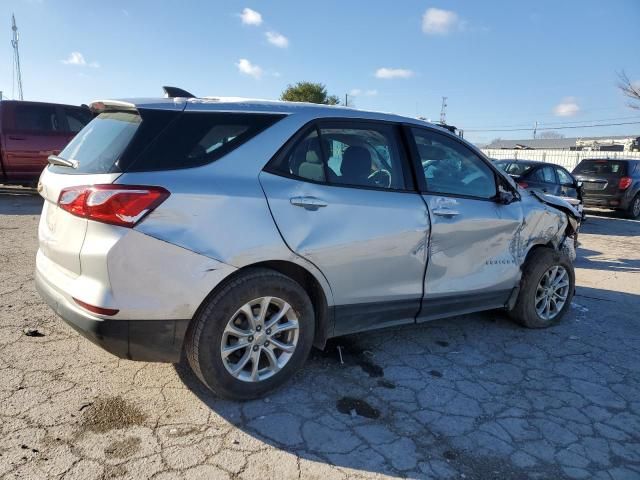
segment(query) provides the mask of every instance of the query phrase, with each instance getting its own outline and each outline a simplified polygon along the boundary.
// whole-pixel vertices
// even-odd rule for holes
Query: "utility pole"
[[[348,93],[345,93],[345,107],[346,107],[350,106],[348,104]]]
[[[12,13],[12,31],[13,31],[11,43],[14,51],[13,68],[13,72],[14,78],[17,78],[18,90],[20,100],[23,100],[23,91],[21,73],[19,53],[18,44],[19,39],[18,30],[15,19],[15,15]]]
[[[538,121],[535,121],[534,125],[533,134],[533,139],[536,139],[538,125]]]
[[[447,99],[448,97],[443,96],[442,99],[442,103],[440,115],[440,123],[442,124],[446,124],[446,115]]]

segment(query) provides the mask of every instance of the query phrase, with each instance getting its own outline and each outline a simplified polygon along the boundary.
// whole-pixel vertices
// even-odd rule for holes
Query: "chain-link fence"
[[[626,158],[640,159],[640,152],[623,152],[601,151],[580,151],[558,150],[548,150],[500,149],[481,149],[489,158],[500,159],[532,160],[547,162],[563,166],[570,171],[583,159],[588,158],[605,158],[609,159]]]

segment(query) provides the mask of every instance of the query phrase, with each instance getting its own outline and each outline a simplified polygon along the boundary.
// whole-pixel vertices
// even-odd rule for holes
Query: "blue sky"
[[[379,2],[326,0],[322,2],[280,1],[184,1],[171,9],[165,2],[141,0],[98,2],[62,0],[4,0],[0,53],[0,88],[8,98],[12,91],[10,12],[14,10],[20,31],[20,48],[25,99],[84,104],[93,99],[161,95],[161,84],[177,85],[199,95],[215,95],[277,98],[284,87],[301,79],[326,83],[329,92],[343,97],[350,91],[356,107],[438,119],[442,95],[448,97],[447,121],[465,129],[467,138],[480,143],[495,138],[530,138],[532,132],[475,132],[471,130],[497,128],[529,128],[535,121],[551,126],[640,121],[640,111],[630,109],[616,87],[616,72],[625,69],[632,81],[640,81],[640,0],[594,0],[517,2],[511,1],[424,1],[408,0]],[[640,124],[559,131],[567,136],[586,135],[640,134]]]

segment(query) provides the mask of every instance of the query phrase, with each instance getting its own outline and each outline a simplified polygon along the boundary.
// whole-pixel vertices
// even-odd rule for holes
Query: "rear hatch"
[[[68,276],[75,277],[81,274],[80,255],[88,224],[88,220],[62,210],[58,205],[61,191],[68,187],[99,184],[112,184],[121,174],[119,162],[141,123],[140,115],[134,110],[128,111],[109,111],[100,114],[83,129],[64,149],[58,156],[63,159],[72,161],[75,166],[49,165],[42,173],[38,187],[40,193],[45,200],[39,227],[39,239],[40,253],[46,261],[52,263]]]
[[[610,196],[615,195],[620,191],[619,186],[621,178],[626,177],[628,169],[628,162],[621,160],[589,159],[587,160],[582,160],[578,166],[574,169],[573,174],[576,179],[582,182],[585,196]]]

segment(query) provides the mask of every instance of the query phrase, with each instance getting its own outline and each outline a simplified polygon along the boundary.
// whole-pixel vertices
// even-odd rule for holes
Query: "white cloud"
[[[269,43],[270,43],[280,48],[284,48],[288,47],[289,43],[288,38],[281,34],[274,31],[269,31],[265,34]]]
[[[463,24],[456,13],[452,11],[435,8],[429,8],[424,12],[422,19],[422,30],[425,34],[434,35],[445,35],[456,28],[461,28]]]
[[[262,15],[258,12],[249,8],[244,8],[240,16],[241,20],[243,24],[248,25],[258,26],[262,24],[263,20]]]
[[[94,61],[89,63],[86,61],[82,53],[75,51],[70,53],[67,59],[61,62],[68,65],[85,66],[94,68],[98,68],[100,66],[99,63]]]
[[[257,79],[261,77],[263,73],[262,68],[257,65],[252,64],[248,59],[240,59],[235,65],[242,74],[248,75],[253,77]]]
[[[378,91],[374,89],[363,90],[358,88],[353,88],[349,93],[349,95],[354,96],[374,96],[378,94]]]
[[[384,79],[409,78],[415,75],[413,71],[408,69],[390,68],[383,67],[376,70],[375,75],[377,78]]]
[[[575,98],[571,97],[567,97],[560,103],[554,107],[553,111],[556,116],[567,117],[574,116],[581,110]]]

